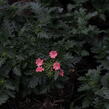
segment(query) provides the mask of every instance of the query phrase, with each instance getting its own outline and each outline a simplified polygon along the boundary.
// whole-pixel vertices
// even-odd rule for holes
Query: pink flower
[[[39,58],[35,60],[37,61],[35,62],[38,67],[42,65],[43,65],[43,61],[45,61]]]
[[[56,58],[57,54],[58,55],[57,51],[50,51],[49,54],[50,58],[54,58],[52,59]]]
[[[40,66],[36,68],[36,72],[40,72],[44,71],[44,68],[41,66]]]
[[[64,72],[61,68],[59,74],[59,75],[63,77],[64,76]]]
[[[60,70],[60,63],[59,62],[55,62],[53,65],[53,69],[56,70]]]

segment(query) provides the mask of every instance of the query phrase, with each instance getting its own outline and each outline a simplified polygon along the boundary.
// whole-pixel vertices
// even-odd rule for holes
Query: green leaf
[[[55,72],[54,76],[54,80],[57,80],[59,76],[59,72]]]
[[[5,84],[6,89],[11,90],[15,90],[15,88],[11,82],[9,81],[8,80]]]
[[[21,72],[20,68],[16,67],[14,67],[13,72],[15,74],[18,76],[21,76]]]
[[[2,95],[4,94],[0,95],[0,105],[4,103],[6,103],[6,102],[9,98],[9,96],[7,95]]]
[[[91,102],[88,98],[85,98],[82,103],[82,108],[85,109],[83,108],[88,108],[90,106]]]
[[[109,109],[109,103],[106,103],[105,106],[106,109]]]
[[[81,56],[88,56],[89,54],[89,52],[85,50],[84,49],[81,53]]]
[[[90,86],[86,84],[86,85],[81,86],[78,90],[79,92],[84,91],[90,90],[92,88]]]

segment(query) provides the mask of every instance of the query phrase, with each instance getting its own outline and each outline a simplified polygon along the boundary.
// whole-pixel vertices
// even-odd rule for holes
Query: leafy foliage
[[[84,0],[69,0],[64,4],[61,0],[57,1],[57,0],[52,1],[48,0],[37,1],[26,1],[28,2],[22,0],[9,5],[7,0],[0,0],[0,63],[0,105],[6,102],[11,98],[15,98],[18,94],[20,98],[24,97],[25,98],[29,95],[35,94],[35,96],[40,95],[50,96],[54,96],[55,100],[56,96],[61,94],[58,92],[65,93],[61,96],[58,96],[59,99],[61,97],[66,100],[67,98],[71,104],[70,108],[73,109],[107,109],[109,108],[109,73],[108,75],[109,69],[109,56],[109,47],[108,28],[104,29],[90,21],[96,20],[101,21],[108,24],[107,17],[108,19],[108,1],[98,0],[90,0],[92,1]],[[41,72],[35,73],[35,58],[41,58],[47,60],[48,58],[48,54],[50,50],[55,50],[60,53],[59,58],[63,66],[62,67],[65,72],[65,76],[61,78],[54,79],[49,77],[45,75]],[[91,4],[91,9],[87,8],[86,5],[88,2],[90,6]],[[65,95],[70,92],[72,96]],[[69,90],[65,90],[70,86]],[[102,7],[105,6],[105,9]]]
[[[82,108],[94,107],[92,108],[97,109],[98,109],[102,107],[102,109],[108,109],[107,105],[109,104],[109,100],[108,96],[109,98],[108,93],[109,95],[108,91],[109,93],[108,85],[105,84],[105,82],[108,83],[108,77],[109,79],[108,75],[109,77],[108,73],[103,76],[104,75],[101,75],[102,72],[100,67],[98,67],[97,70],[89,70],[89,71],[86,75],[85,77],[80,77],[79,80],[83,82],[82,86],[79,88],[79,92],[84,92],[84,99],[82,104]],[[107,80],[106,78],[107,76]]]

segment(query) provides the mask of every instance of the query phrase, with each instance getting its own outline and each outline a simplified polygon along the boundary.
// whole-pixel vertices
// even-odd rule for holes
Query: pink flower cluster
[[[53,61],[52,70],[57,71],[59,71],[59,74],[60,76],[64,76],[64,72],[61,68],[61,66],[59,62],[57,61],[55,61],[54,63]],[[37,65],[36,72],[42,72],[46,70],[42,67],[44,63],[44,60],[39,58],[37,60],[36,58],[35,64]],[[49,57],[52,59],[54,59],[58,56],[58,52],[56,51],[50,51],[49,53]]]
[[[44,68],[42,67],[44,60],[39,58],[35,60],[37,61],[35,62],[38,67],[36,68],[36,72],[40,72],[44,71]]]

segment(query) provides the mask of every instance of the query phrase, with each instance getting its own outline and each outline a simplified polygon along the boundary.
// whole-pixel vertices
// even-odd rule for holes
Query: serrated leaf
[[[15,88],[12,84],[11,82],[7,81],[7,83],[5,83],[5,85],[6,89],[11,90],[15,90]]]
[[[14,67],[13,72],[15,74],[18,76],[21,76],[21,73],[20,68],[16,67]]]
[[[0,95],[0,105],[4,103],[6,103],[6,102],[9,98],[9,96],[7,95]]]

